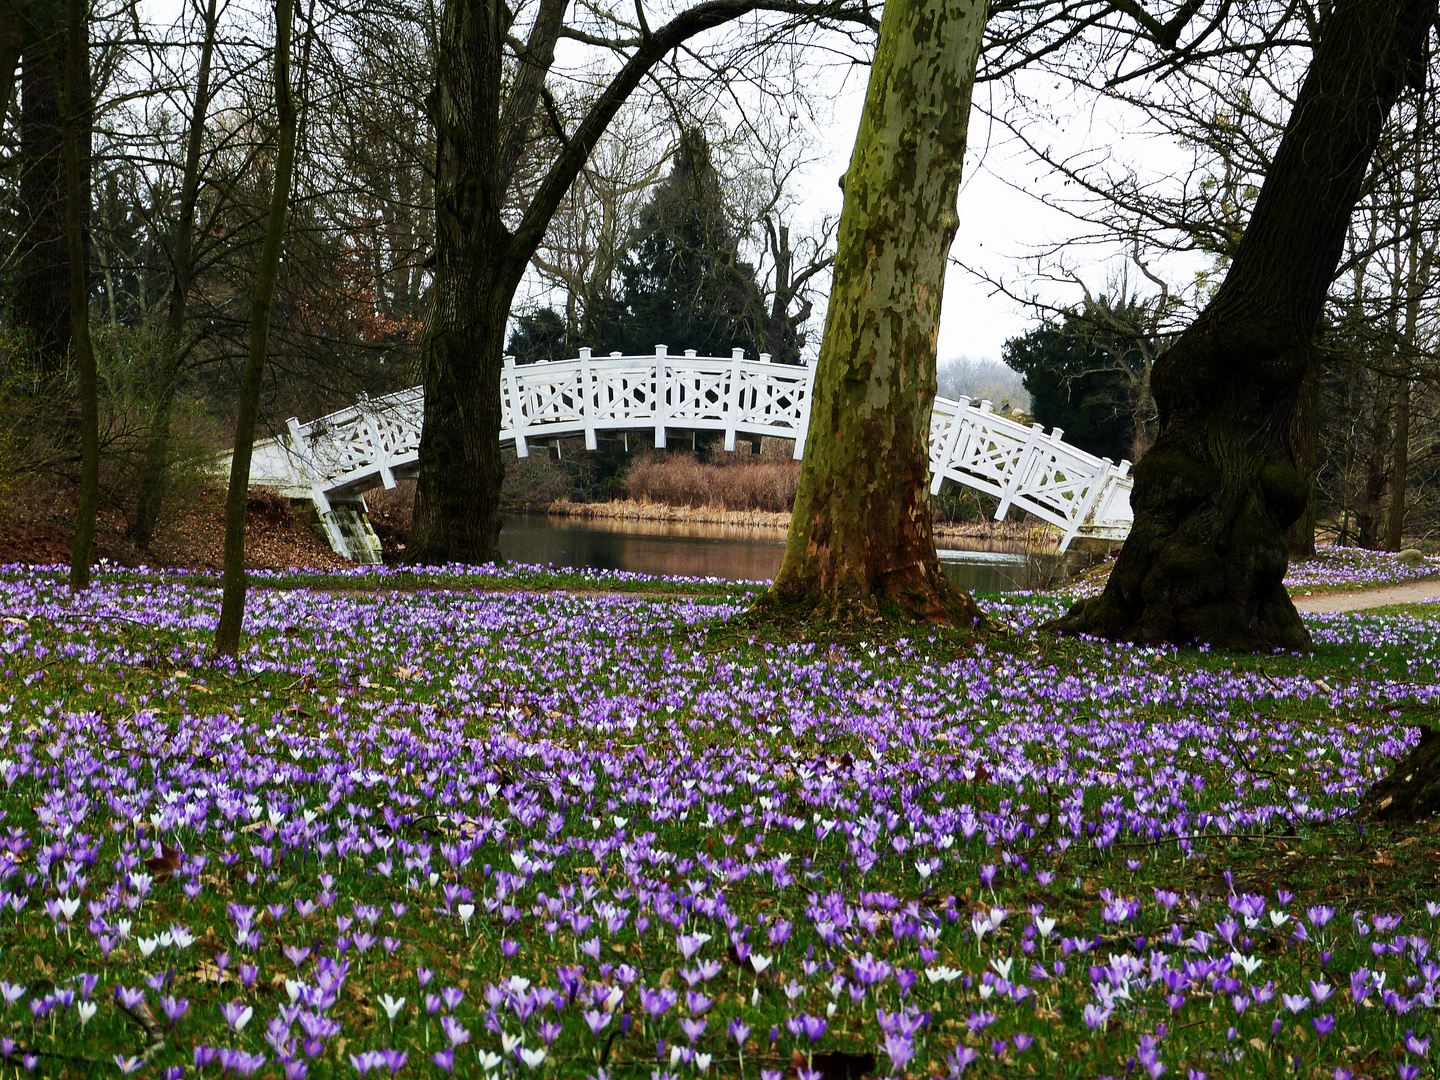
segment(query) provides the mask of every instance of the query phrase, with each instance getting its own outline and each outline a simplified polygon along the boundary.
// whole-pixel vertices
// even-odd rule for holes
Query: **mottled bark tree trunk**
[[[838,233],[836,258],[798,491],[782,567],[759,610],[811,605],[835,618],[882,613],[969,625],[980,618],[973,601],[944,576],[934,549],[929,501],[928,435],[936,385],[936,343],[947,256],[958,224],[956,207],[976,65],[988,8],[986,0],[887,0],[852,159],[843,181],[845,195]]]
[[[235,657],[238,653],[246,596],[244,555],[249,478],[255,428],[257,422],[274,293],[276,289],[296,149],[297,115],[289,77],[294,0],[276,0],[276,33],[274,49],[274,87],[277,115],[277,146],[270,202],[250,312],[250,333],[247,363],[242,378],[225,512],[225,536],[222,584],[222,604],[214,646],[215,655]]]
[[[1291,442],[1293,418],[1307,366],[1314,362],[1316,326],[1345,241],[1347,225],[1387,115],[1403,88],[1424,78],[1424,41],[1435,18],[1435,0],[1339,0],[1322,24],[1319,42],[1287,128],[1227,277],[1209,305],[1156,365],[1153,384],[1161,418],[1157,443],[1137,466],[1132,501],[1136,520],[1102,596],[1076,604],[1053,628],[1133,641],[1211,644],[1230,649],[1307,648],[1311,641],[1282,583],[1288,561],[1284,530],[1304,511],[1309,487],[1295,467]]]
[[[195,218],[200,189],[203,140],[209,103],[212,60],[218,18],[217,0],[208,0],[196,89],[191,112],[177,218],[175,243],[171,255],[171,292],[161,344],[161,353],[152,394],[150,421],[134,505],[128,523],[130,537],[141,551],[148,550],[160,516],[170,464],[171,428],[173,410],[186,351],[184,343],[189,293],[194,276]]]
[[[62,140],[65,189],[64,211],[71,338],[78,379],[81,462],[81,482],[76,507],[69,583],[73,591],[89,588],[90,566],[99,500],[99,437],[97,368],[89,327],[88,286],[88,205],[88,186],[84,181],[90,147],[87,137],[82,158],[79,132],[90,132],[87,0],[66,0],[67,23],[65,36],[64,91],[62,99]]]

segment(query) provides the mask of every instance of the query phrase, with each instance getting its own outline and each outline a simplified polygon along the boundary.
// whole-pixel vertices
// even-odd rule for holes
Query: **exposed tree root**
[[[912,632],[917,628],[942,628],[948,633],[961,635],[969,642],[996,632],[996,628],[967,594],[954,586],[938,594],[881,598],[871,595],[786,597],[771,590],[760,597],[750,609],[714,629],[710,639],[714,645],[735,644],[753,639],[766,641],[850,644]]]
[[[1440,731],[1422,725],[1420,741],[1407,755],[1393,766],[1388,775],[1371,787],[1362,797],[1357,813],[1362,818],[1396,824],[1405,824],[1425,820],[1440,811]]]

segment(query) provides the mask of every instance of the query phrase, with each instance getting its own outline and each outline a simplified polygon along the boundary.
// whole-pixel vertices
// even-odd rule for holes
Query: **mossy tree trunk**
[[[276,0],[276,29],[274,51],[274,87],[277,117],[277,148],[265,232],[250,311],[250,331],[247,361],[242,378],[226,503],[221,611],[213,650],[217,656],[235,657],[238,653],[246,596],[244,556],[250,466],[265,364],[273,299],[276,288],[296,150],[297,114],[289,80],[294,0]]]
[[[1435,0],[1339,0],[1321,25],[1320,39],[1287,128],[1229,272],[1210,304],[1157,364],[1153,382],[1161,419],[1157,442],[1136,467],[1132,503],[1136,520],[1102,596],[1079,603],[1053,628],[1141,642],[1205,643],[1236,650],[1309,647],[1309,637],[1282,583],[1288,562],[1285,530],[1304,511],[1310,486],[1296,468],[1292,448],[1293,419],[1308,366],[1316,361],[1316,326],[1344,244],[1347,226],[1387,116],[1405,86],[1418,86],[1424,78],[1424,42],[1437,14]]]
[[[217,0],[208,0],[195,94],[192,104],[174,242],[170,253],[171,289],[157,370],[150,401],[151,413],[135,499],[128,524],[130,537],[142,552],[149,549],[161,511],[170,464],[172,415],[186,353],[185,336],[189,294],[195,271],[195,219],[200,190],[203,142],[211,94],[211,72],[218,17]]]
[[[81,464],[81,483],[76,507],[69,581],[72,591],[88,588],[99,497],[99,436],[97,367],[89,326],[88,285],[88,205],[89,187],[85,182],[90,148],[87,0],[67,0],[62,133],[65,190],[64,215],[68,265],[68,302],[72,345],[78,378]],[[82,157],[81,132],[86,137]]]
[[[928,434],[936,387],[936,343],[947,256],[959,222],[956,208],[975,73],[988,5],[984,0],[887,0],[853,155],[846,173],[832,287],[818,363],[802,469],[783,564],[759,610],[805,605],[840,618],[886,612],[906,617],[970,624],[980,616],[972,600],[945,577],[935,552],[929,502]]]
[[[425,399],[413,522],[404,557],[411,564],[484,563],[499,559],[501,460],[498,441],[501,424],[500,381],[505,330],[515,292],[556,211],[615,114],[655,64],[688,39],[763,6],[760,0],[708,0],[685,10],[657,30],[643,26],[626,63],[608,83],[573,130],[563,133],[562,149],[545,170],[512,230],[501,217],[527,151],[532,121],[549,94],[545,84],[563,26],[565,0],[542,0],[522,50],[525,61],[512,81],[503,74],[510,10],[498,0],[445,0],[439,44],[437,89],[433,114],[437,141],[435,274],[421,347]]]

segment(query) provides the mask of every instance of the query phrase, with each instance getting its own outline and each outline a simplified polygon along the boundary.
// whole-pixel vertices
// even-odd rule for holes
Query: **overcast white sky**
[[[978,108],[972,115],[964,180],[958,205],[960,223],[951,258],[1022,286],[1033,281],[1034,253],[1082,233],[1082,225],[1030,194],[1057,190],[1058,180],[1046,174],[1014,144],[1008,144]],[[1069,82],[1057,87],[1050,78],[1026,91],[1050,96],[1058,123],[1046,132],[1052,142],[1074,152],[1100,147],[1120,160],[1139,162],[1150,176],[1181,171],[1190,158],[1175,144],[1139,132],[1143,117],[1125,116],[1076,96]],[[946,280],[938,349],[940,362],[959,356],[1000,361],[1003,342],[1032,328],[1039,316],[953,264]],[[863,101],[865,81],[859,77],[834,96],[834,122],[828,126],[822,160],[812,169],[806,209],[816,215],[839,212],[842,197],[836,182],[848,163]],[[1100,250],[1086,246],[1069,249],[1066,257],[1096,289],[1104,286],[1108,272],[1117,272],[1125,260],[1118,249]],[[1172,260],[1166,268],[1173,281],[1201,267]],[[1052,290],[1048,299],[1074,303],[1083,295],[1075,288]],[[983,85],[976,95],[989,95]]]

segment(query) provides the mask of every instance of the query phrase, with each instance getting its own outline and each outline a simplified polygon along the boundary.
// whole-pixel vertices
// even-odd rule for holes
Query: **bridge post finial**
[[[930,490],[932,497],[939,494],[947,472],[959,473],[959,459],[968,447],[968,439],[964,438],[969,430],[968,407],[970,401],[969,397],[962,397],[955,402],[955,410],[949,427],[940,443],[931,440],[931,464],[932,472]],[[940,406],[938,398],[935,406]]]
[[[1033,466],[1038,442],[1044,438],[1044,426],[1037,423],[1031,425],[1030,431],[1021,451],[1005,474],[1003,481],[1003,493],[996,511],[995,520],[1003,520],[1017,495],[1022,494],[1023,485],[1028,481]]]
[[[724,451],[734,453],[736,442],[736,432],[742,405],[742,389],[744,350],[736,347],[732,352],[728,386],[724,406],[726,424],[724,438]]]
[[[502,439],[505,431],[511,432],[514,442],[517,458],[528,458],[528,445],[524,432],[526,420],[519,375],[516,369],[516,357],[508,355],[503,357],[501,407],[502,405]]]
[[[803,383],[796,389],[800,399],[792,456],[794,460],[802,460],[805,441],[807,437],[816,368],[813,357],[805,357],[803,365]]]
[[[666,448],[666,422],[670,414],[669,395],[671,384],[667,359],[667,347],[663,345],[656,345],[655,377],[652,389],[652,397],[654,412],[654,446],[658,449]]]
[[[1070,522],[1059,546],[1059,551],[1063,553],[1068,550],[1069,545],[1084,526],[1090,524],[1099,509],[1102,496],[1108,501],[1108,496],[1113,487],[1110,479],[1114,464],[1110,458],[1102,458],[1102,468],[1092,476],[1084,495],[1076,504],[1070,513]]]
[[[593,451],[597,449],[596,428],[596,389],[590,349],[582,347],[579,351],[580,399],[580,412],[583,419],[586,450]]]

